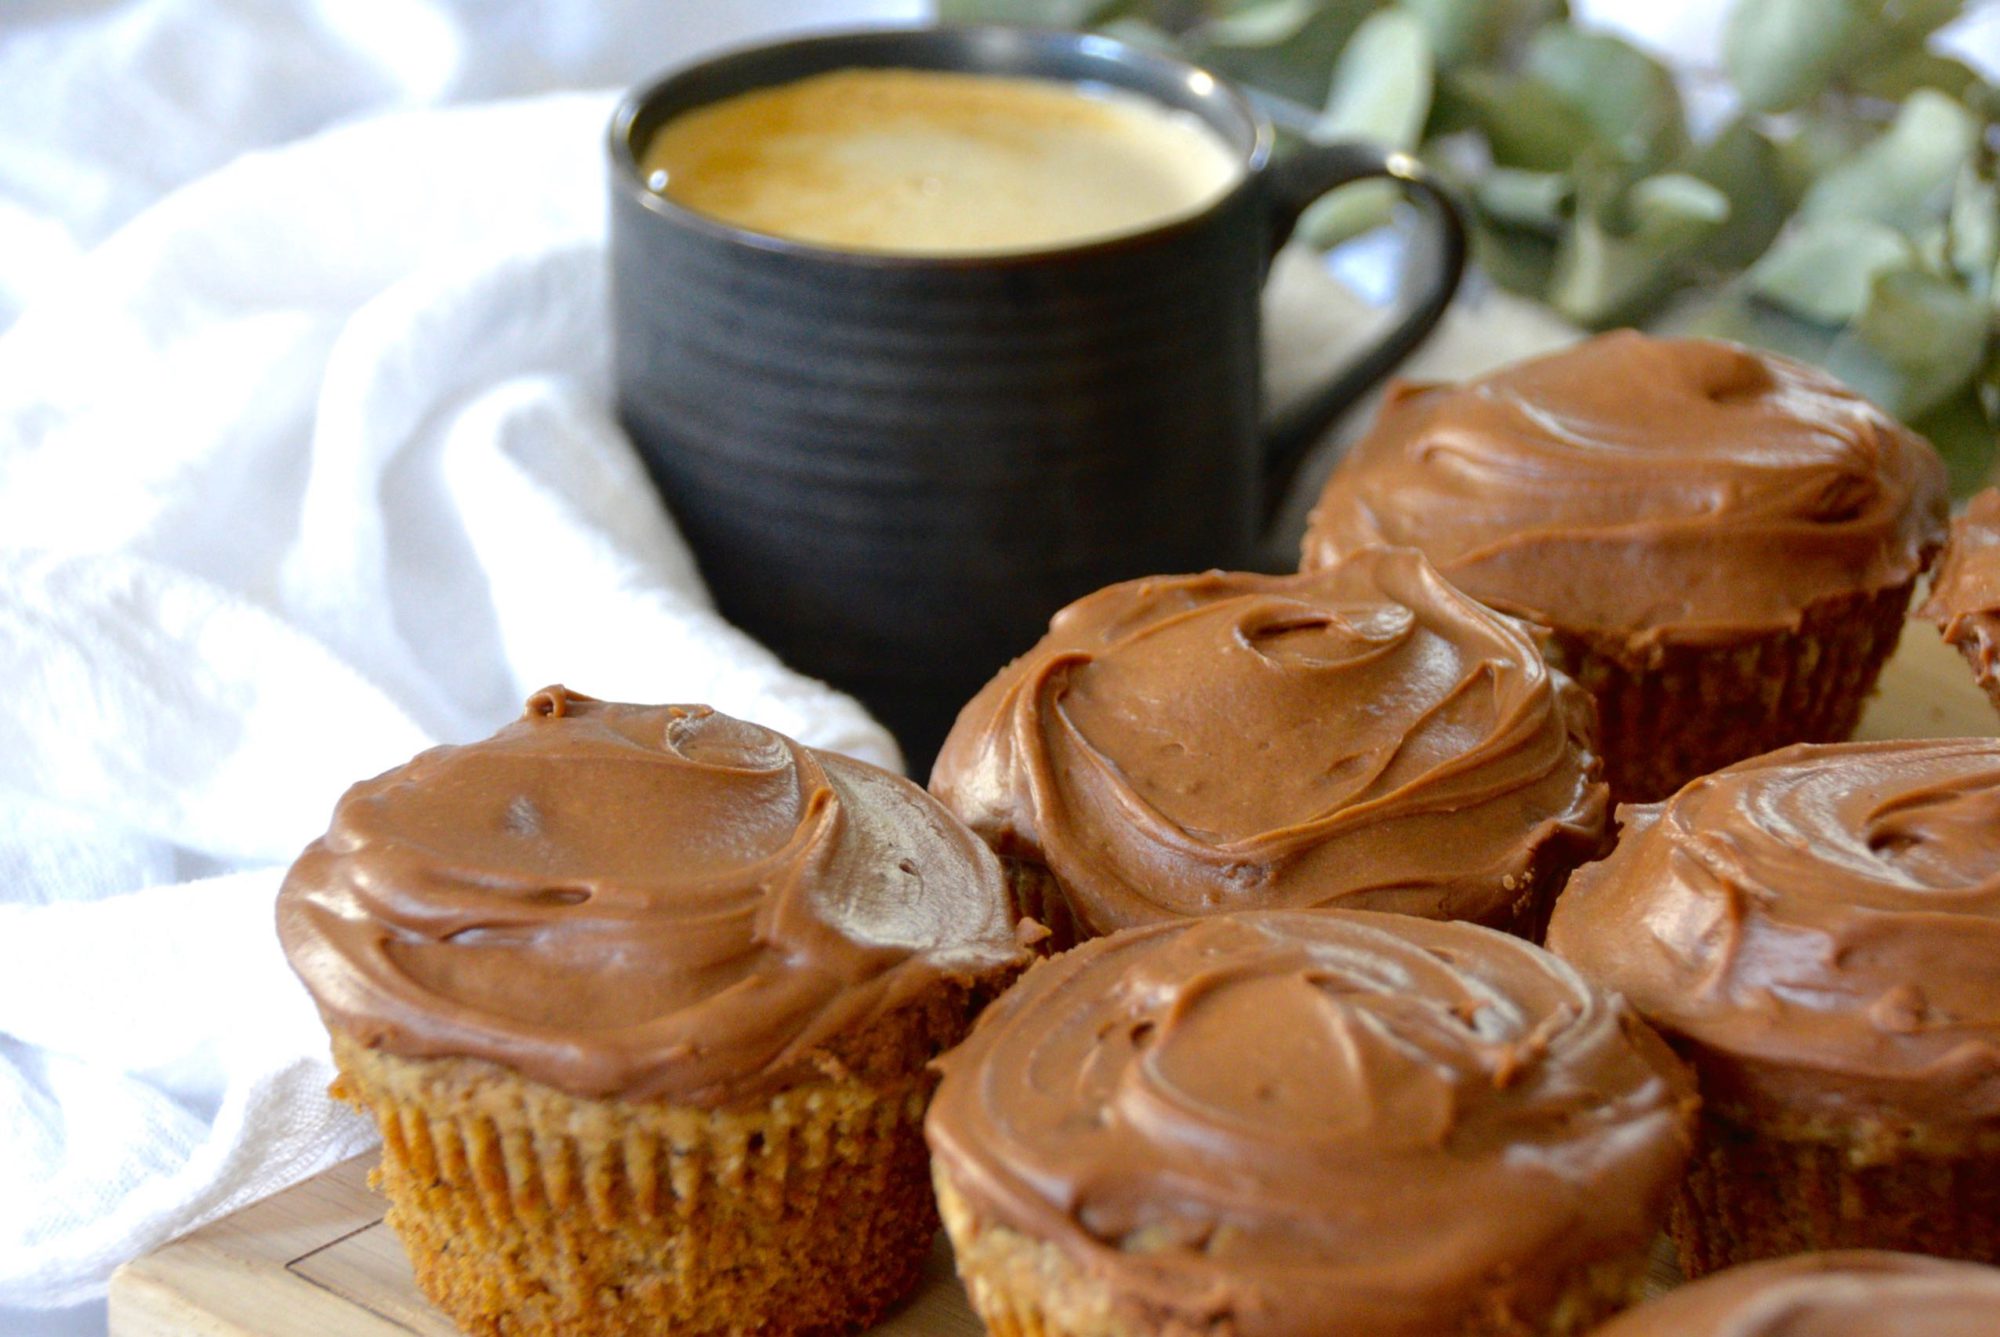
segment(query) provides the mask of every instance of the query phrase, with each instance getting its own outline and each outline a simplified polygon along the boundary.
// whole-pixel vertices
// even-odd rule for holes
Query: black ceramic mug
[[[610,267],[618,411],[692,548],[721,612],[796,667],[854,693],[896,733],[920,776],[961,706],[1005,662],[1032,644],[1061,605],[1099,586],[1136,575],[1247,566],[1295,468],[1336,415],[1419,344],[1447,307],[1464,263],[1464,234],[1450,202],[1409,157],[1358,144],[1310,147],[1273,162],[1273,129],[1229,83],[1185,63],[1100,36],[1020,29],[943,27],[816,36],[735,52],[668,75],[625,99],[611,126]],[[1131,235],[1022,253],[947,257],[844,250],[747,231],[680,206],[647,187],[639,163],[654,132],[678,114],[735,94],[849,67],[896,67],[1032,77],[1126,89],[1202,119],[1241,159],[1241,178],[1210,206]],[[1260,420],[1260,290],[1271,259],[1308,205],[1334,187],[1373,176],[1401,182],[1417,205],[1422,234],[1399,318],[1372,348],[1278,423]]]

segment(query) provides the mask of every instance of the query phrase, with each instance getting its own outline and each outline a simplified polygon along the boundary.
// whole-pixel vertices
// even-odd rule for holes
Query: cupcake
[[[1680,1062],[1623,1004],[1535,946],[1478,926],[1362,911],[1237,913],[1121,931],[1034,966],[941,1064],[944,1076],[926,1122],[940,1206],[974,1310],[1001,1337],[1296,1337],[1362,1332],[1372,1337],[1549,1337],[1582,1332],[1640,1294],[1650,1249],[1687,1151],[1694,1085]]]
[[[2000,1332],[2000,1269],[1891,1252],[1850,1251],[1807,1255],[1737,1267],[1632,1310],[1598,1331],[1595,1337],[1989,1337]]]
[[[1332,568],[1291,576],[1219,573],[1137,580],[1106,588],[1062,610],[1041,642],[1002,671],[961,713],[932,773],[932,791],[1004,856],[1025,908],[1056,931],[1056,946],[1127,926],[1230,910],[1342,906],[1465,919],[1538,937],[1549,903],[1572,867],[1601,850],[1606,816],[1586,695],[1546,665],[1528,628],[1453,590],[1415,551],[1370,551]]]
[[[1704,1102],[1700,1142],[1671,1224],[1685,1273],[1694,1277],[1740,1261],[1836,1247],[1896,1249],[2000,1262],[2000,886],[2000,739],[1798,745],[1705,776],[1662,804],[1621,809],[1622,836],[1609,858],[1579,870],[1556,905],[1548,945],[1598,984],[1620,991],[1697,1069]]]
[[[2000,487],[1977,494],[1953,525],[1928,596],[1919,613],[1937,624],[1945,642],[1959,649],[1973,668],[1978,683],[2000,709]]]
[[[991,854],[920,790],[902,779],[700,707],[618,706],[552,687],[531,698],[523,718],[482,743],[436,749],[349,791],[286,878],[277,904],[279,938],[327,1023],[339,1072],[333,1093],[375,1116],[385,1144],[378,1179],[423,1291],[468,1333],[837,1332],[865,1325],[915,1283],[936,1226],[921,1130],[933,1056],[962,1037],[975,1005],[1021,965],[1002,875]]]
[[[1930,445],[1815,369],[1721,342],[1657,339],[1621,331],[1459,386],[1396,384],[1374,425],[1330,478],[1308,524],[1303,565],[1315,569],[1370,543],[1420,547],[1451,582],[1488,604],[1553,629],[1556,661],[1596,697],[1607,776],[1615,801],[1657,800],[1695,776],[1787,743],[1845,739],[1899,634],[1913,584],[1943,538],[1947,501],[1944,468]]]

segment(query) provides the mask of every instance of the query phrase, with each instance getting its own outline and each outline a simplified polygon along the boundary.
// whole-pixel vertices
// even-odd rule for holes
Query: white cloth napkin
[[[600,147],[611,99],[580,95],[392,117],[238,162],[148,211],[0,338],[0,1063],[0,1306],[67,1303],[99,1289],[114,1264],[184,1228],[354,1152],[367,1134],[325,1100],[325,1037],[271,940],[271,901],[282,865],[321,829],[340,790],[433,744],[490,733],[549,681],[624,700],[706,700],[811,742],[895,765],[894,743],[850,700],[793,673],[718,617],[607,409]]]
[[[0,1331],[34,1330],[24,1312],[90,1300],[119,1261],[360,1150],[370,1132],[326,1098],[326,1038],[271,934],[271,904],[284,864],[321,829],[340,790],[433,744],[488,734],[549,681],[620,699],[708,701],[816,744],[894,764],[893,743],[853,702],[791,672],[713,614],[687,555],[608,412],[600,146],[610,95],[574,95],[392,115],[238,160],[158,203],[45,287],[0,342],[0,1146]],[[1271,296],[1273,383],[1282,394],[1364,334],[1370,313],[1308,258],[1287,257]],[[1451,376],[1570,336],[1531,311],[1488,297],[1475,315],[1457,315],[1414,373]]]

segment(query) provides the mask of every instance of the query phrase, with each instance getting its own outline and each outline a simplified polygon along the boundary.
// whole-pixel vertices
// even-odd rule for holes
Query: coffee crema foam
[[[678,204],[746,229],[837,248],[925,255],[984,254],[1038,250],[1130,234],[1201,210],[1242,178],[1245,165],[1217,133],[1198,118],[1135,93],[1050,80],[905,69],[849,69],[737,95],[672,118],[644,147],[640,169],[649,186]]]

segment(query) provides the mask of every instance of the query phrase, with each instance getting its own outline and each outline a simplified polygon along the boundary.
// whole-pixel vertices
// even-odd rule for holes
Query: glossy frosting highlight
[[[1219,573],[1147,579],[1111,586],[1063,610],[1042,642],[1003,671],[962,713],[933,772],[932,790],[1000,852],[1049,866],[1091,931],[1232,909],[1344,905],[1501,922],[1545,846],[1586,858],[1602,840],[1605,797],[1590,748],[1591,706],[1572,682],[1547,668],[1528,630],[1451,589],[1414,551],[1371,551],[1333,569],[1291,576]]]
[[[1513,1275],[1527,1295],[1559,1294],[1573,1269],[1647,1247],[1686,1154],[1693,1083],[1664,1045],[1615,1000],[1533,945],[1475,926],[1364,912],[1254,912],[1152,926],[1098,939],[1033,968],[947,1057],[926,1128],[941,1169],[978,1216],[1055,1246],[1148,1315],[1175,1313],[1245,1337],[1304,1337],[1337,1330],[1414,1337],[1452,1331],[1497,1275]]]
[[[342,796],[328,833],[302,853],[280,891],[277,926],[288,955],[333,1028],[402,1056],[485,1058],[570,1093],[713,1104],[766,1092],[813,1072],[829,1047],[951,978],[976,981],[1020,961],[1000,868],[989,852],[914,784],[863,763],[805,747],[769,730],[699,707],[608,704],[554,687],[531,699],[523,717],[483,743],[436,748]]]
[[[1396,383],[1371,429],[1330,478],[1309,524],[1304,564],[1318,566],[1369,543],[1405,544],[1423,549],[1448,580],[1494,606],[1562,628],[1617,639],[1727,640],[1794,626],[1805,606],[1828,596],[1894,587],[1914,577],[1942,537],[1947,498],[1944,468],[1930,445],[1824,374],[1800,364],[1718,341],[1657,339],[1624,330],[1456,386]]]
[[[1978,493],[1951,527],[1949,541],[1933,578],[1930,594],[1919,613],[1938,624],[1945,642],[1961,650],[1972,664],[1979,684],[1990,693],[2000,692],[2000,629],[2000,487]]]
[[[1710,1093],[1835,1117],[1920,1118],[1926,1126],[1967,1130],[2000,1126],[2000,829],[2000,739],[1963,739],[1792,746],[1697,780],[1665,803],[1620,809],[1622,836],[1609,858],[1578,870],[1556,906],[1548,944],[1588,976],[1620,992],[1671,1038],[1683,1036]]]
[[[2000,1332],[2000,1269],[1916,1255],[1871,1251],[1849,1251],[1803,1255],[1731,1269],[1677,1290],[1625,1314],[1596,1333],[1594,1337],[1987,1337]]]

